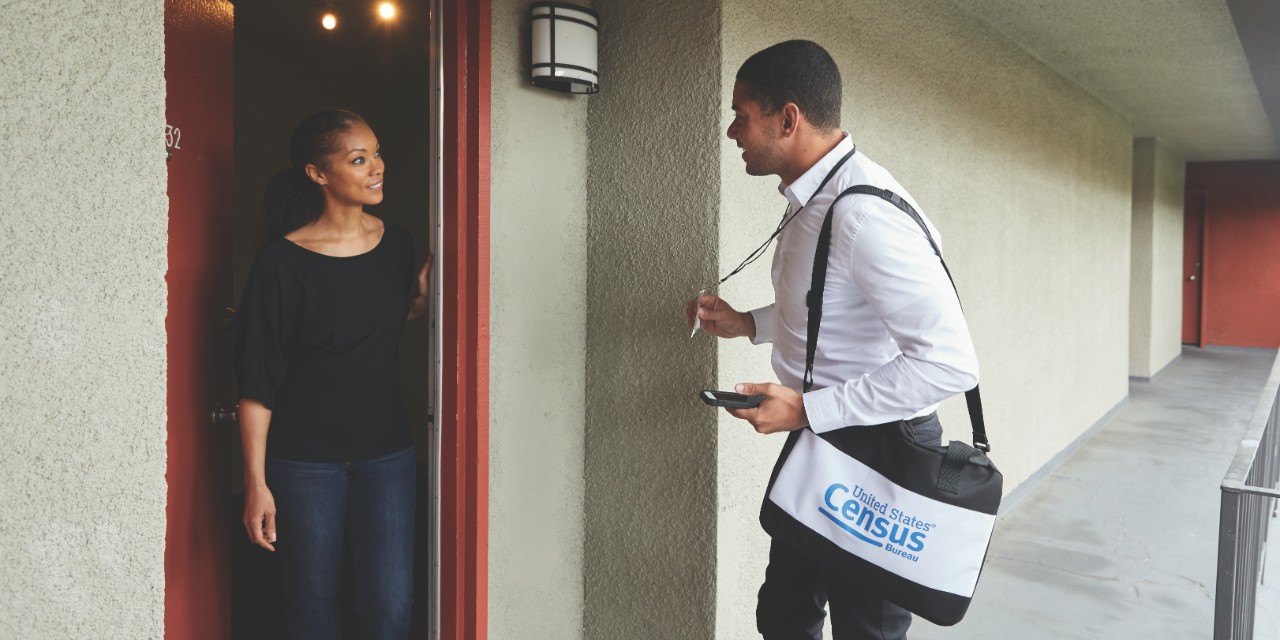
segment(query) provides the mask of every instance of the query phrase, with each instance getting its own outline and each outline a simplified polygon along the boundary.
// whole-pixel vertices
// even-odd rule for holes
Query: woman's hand
[[[275,521],[276,509],[273,495],[266,485],[260,485],[246,489],[243,519],[243,524],[251,542],[270,551],[275,551],[274,544],[277,538]]]
[[[407,320],[412,320],[426,312],[429,308],[430,274],[433,261],[433,255],[429,253],[416,278],[416,289],[411,298]]]
[[[418,296],[424,298],[428,297],[430,288],[429,285],[429,277],[433,261],[433,255],[429,253],[420,270],[417,277]]]

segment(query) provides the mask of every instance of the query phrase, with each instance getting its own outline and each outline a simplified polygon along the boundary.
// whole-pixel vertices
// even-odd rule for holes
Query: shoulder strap
[[[860,194],[876,196],[889,202],[910,216],[919,225],[942,265],[955,291],[955,284],[939,248],[922,218],[907,201],[892,191],[868,185],[858,185],[846,189],[837,196],[828,208],[817,242],[810,289],[806,297],[808,312],[806,353],[806,364],[803,381],[805,393],[812,389],[813,381],[813,365],[820,328],[824,293],[831,238],[834,207],[843,197]],[[986,434],[979,387],[975,387],[965,393],[973,431],[974,447],[987,453],[991,449]]]

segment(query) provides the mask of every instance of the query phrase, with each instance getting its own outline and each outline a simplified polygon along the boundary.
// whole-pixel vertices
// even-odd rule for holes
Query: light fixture
[[[597,48],[599,27],[598,15],[589,9],[559,2],[536,2],[531,5],[532,57],[531,81],[534,85],[566,93],[593,94],[599,91]]]
[[[327,13],[322,18],[321,23],[324,29],[329,30],[335,29],[337,25],[337,20],[335,15],[331,13]]]
[[[378,7],[378,14],[385,20],[390,20],[394,18],[396,14],[396,8],[394,4],[390,2],[381,2]]]

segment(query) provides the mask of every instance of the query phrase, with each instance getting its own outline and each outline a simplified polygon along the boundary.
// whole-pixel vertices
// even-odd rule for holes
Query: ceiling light
[[[396,11],[395,5],[390,2],[381,2],[378,7],[378,14],[384,19],[389,20],[395,17]]]
[[[323,27],[327,30],[332,30],[336,28],[337,22],[336,16],[330,13],[324,15],[321,22]]]

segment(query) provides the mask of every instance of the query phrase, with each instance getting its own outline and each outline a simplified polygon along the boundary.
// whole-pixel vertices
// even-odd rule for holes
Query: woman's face
[[[324,169],[308,164],[308,174],[324,189],[327,199],[343,205],[377,205],[383,200],[383,181],[384,163],[380,156],[379,144],[369,125],[358,121],[347,131],[338,135],[338,149],[328,157],[328,167]]]

